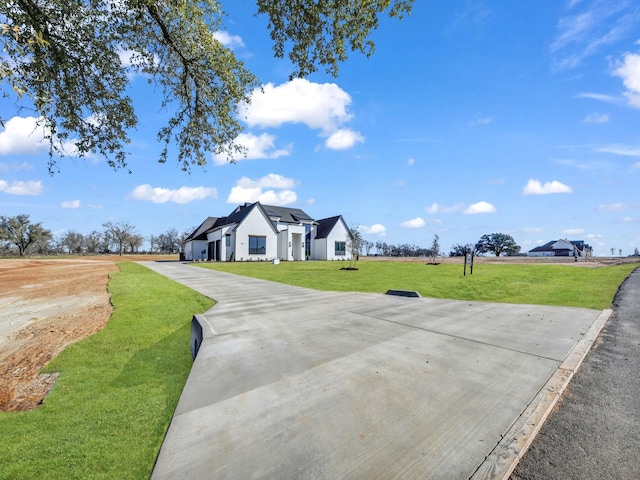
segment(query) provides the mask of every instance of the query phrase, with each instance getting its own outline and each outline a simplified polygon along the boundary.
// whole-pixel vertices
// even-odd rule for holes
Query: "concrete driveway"
[[[379,294],[323,292],[202,269],[187,264],[140,262],[150,268],[219,302],[204,315],[204,340],[187,381],[153,473],[152,479],[225,479],[274,478],[281,479],[502,478],[509,475],[584,356],[611,311],[399,297]]]

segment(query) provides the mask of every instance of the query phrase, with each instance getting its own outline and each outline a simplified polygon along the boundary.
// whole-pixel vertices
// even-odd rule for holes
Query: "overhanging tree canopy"
[[[178,164],[186,171],[194,164],[205,165],[211,153],[225,155],[230,159],[243,148],[233,142],[242,129],[235,115],[238,103],[249,102],[251,91],[259,85],[258,80],[232,52],[215,39],[213,33],[224,29],[222,4],[216,0],[10,0],[0,3],[0,41],[4,55],[0,57],[0,87],[5,98],[10,88],[21,99],[29,99],[43,126],[49,145],[49,171],[57,170],[57,157],[65,154],[62,144],[72,141],[76,154],[82,157],[93,151],[104,157],[114,169],[127,168],[126,146],[129,142],[127,131],[138,123],[131,99],[126,93],[131,71],[144,73],[162,89],[164,106],[171,112],[171,118],[157,134],[163,147],[158,158],[162,162],[168,161],[168,146],[175,141]],[[276,57],[288,57],[293,63],[292,77],[303,77],[322,67],[337,76],[339,62],[346,60],[349,50],[371,55],[375,47],[368,35],[377,28],[381,14],[400,18],[411,11],[413,0],[257,0],[257,14],[267,14]],[[2,106],[0,122],[7,119],[8,108]],[[121,53],[130,58],[130,68],[121,61]]]

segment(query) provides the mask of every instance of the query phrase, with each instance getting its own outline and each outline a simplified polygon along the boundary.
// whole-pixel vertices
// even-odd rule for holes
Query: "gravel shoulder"
[[[613,304],[613,314],[603,329],[599,337],[530,448],[518,465],[510,478],[514,480],[561,479],[625,479],[638,478],[640,474],[640,460],[638,456],[640,441],[640,328],[640,268],[634,271],[621,286]]]

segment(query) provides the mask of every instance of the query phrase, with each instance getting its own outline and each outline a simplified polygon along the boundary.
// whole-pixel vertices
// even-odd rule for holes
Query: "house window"
[[[231,245],[231,235],[227,234],[226,236],[225,234],[225,243],[226,247],[230,247]]]
[[[311,255],[311,225],[309,224],[305,224],[305,253],[308,259]]]
[[[249,254],[266,254],[266,236],[249,236]]]
[[[346,242],[342,241],[336,241],[335,244],[335,255],[339,256],[343,256],[346,255]]]

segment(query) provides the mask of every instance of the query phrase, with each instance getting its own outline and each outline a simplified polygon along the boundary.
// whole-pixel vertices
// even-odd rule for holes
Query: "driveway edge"
[[[505,435],[470,478],[472,480],[508,480],[519,461],[526,452],[530,446],[567,386],[579,368],[613,311],[605,308],[597,317],[582,337],[512,426]]]

